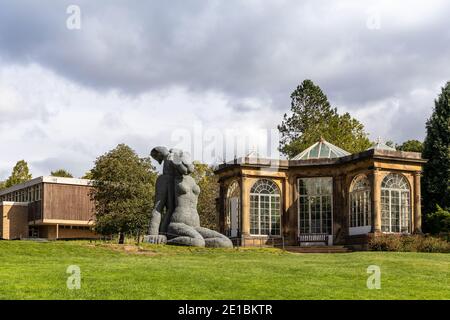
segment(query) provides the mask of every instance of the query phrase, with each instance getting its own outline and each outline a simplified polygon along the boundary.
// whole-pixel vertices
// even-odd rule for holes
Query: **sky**
[[[283,157],[276,152],[278,141],[277,126],[290,108],[290,93],[306,78],[319,85],[339,112],[348,112],[363,123],[372,141],[379,137],[399,143],[411,139],[424,139],[426,123],[440,89],[450,78],[450,1],[413,1],[229,0],[198,0],[142,1],[138,0],[66,1],[0,0],[0,139],[2,147],[0,158],[0,180],[6,179],[17,161],[23,159],[28,162],[33,176],[47,175],[53,170],[65,168],[78,177],[91,168],[96,158],[121,143],[126,143],[142,157],[148,156],[152,147],[162,145],[189,150],[195,160],[216,163],[257,150],[262,156]]]

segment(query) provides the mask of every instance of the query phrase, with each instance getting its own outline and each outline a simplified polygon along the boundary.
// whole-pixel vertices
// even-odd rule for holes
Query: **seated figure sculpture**
[[[189,154],[177,149],[168,150],[163,147],[156,147],[151,151],[151,156],[160,163],[164,161],[163,169],[163,173],[157,180],[155,196],[155,207],[152,213],[150,224],[149,236],[146,237],[146,241],[153,243],[165,243],[175,245],[182,245],[204,247],[219,247],[232,248],[232,243],[230,239],[218,232],[200,226],[200,219],[197,210],[198,197],[200,193],[200,188],[189,174],[193,172],[194,168],[192,163],[189,158]]]

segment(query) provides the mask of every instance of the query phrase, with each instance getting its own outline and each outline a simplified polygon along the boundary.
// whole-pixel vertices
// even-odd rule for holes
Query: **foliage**
[[[398,151],[412,152],[416,152],[421,153],[423,152],[423,144],[421,141],[415,140],[408,140],[403,143],[403,144],[395,146]]]
[[[419,235],[384,234],[381,234],[371,238],[369,242],[369,249],[376,251],[390,251],[413,252],[437,252],[446,253],[450,252],[450,243],[435,237]]]
[[[18,184],[28,181],[32,179],[32,175],[30,174],[27,162],[25,160],[21,160],[16,163],[16,164],[13,169],[11,174],[5,183],[5,187],[7,188],[12,186]]]
[[[198,162],[194,162],[195,169],[192,176],[195,180],[199,186],[201,191],[198,200],[198,207],[197,207],[200,218],[200,221],[202,226],[210,229],[217,230],[216,200],[219,196],[219,185],[217,181],[217,178],[214,174],[213,168],[207,164],[203,164]]]
[[[103,235],[120,234],[119,242],[123,242],[123,235],[129,234],[138,236],[145,231],[149,220],[149,215],[152,209],[154,189],[156,178],[156,174],[149,158],[139,158],[137,154],[129,147],[123,144],[119,144],[116,148],[97,158],[93,169],[91,170],[93,182],[93,190],[91,196],[95,204],[95,214],[96,222],[95,231]]]
[[[0,299],[48,299],[52,300],[69,299],[118,299],[218,299],[222,300],[235,299],[279,299],[283,300],[296,299],[412,299],[416,300],[435,299],[450,299],[450,291],[446,285],[450,278],[450,254],[379,252],[358,252],[338,254],[302,254],[284,253],[281,249],[264,248],[215,249],[149,245],[145,244],[138,246],[110,244],[100,241],[54,241],[45,243],[28,241],[0,241],[0,259],[2,263],[0,270]],[[80,265],[82,273],[81,290],[66,290],[67,275],[65,271],[70,264]],[[382,290],[367,290],[367,267],[374,264],[382,267]]]
[[[422,155],[428,162],[424,166],[422,185],[422,191],[425,216],[436,209],[436,204],[443,208],[450,208],[450,81],[442,89],[440,94],[435,102],[434,110],[426,125],[427,132]],[[426,219],[423,230],[429,231]]]
[[[85,179],[92,180],[93,178],[92,171],[90,170],[86,172],[81,178],[81,179]]]
[[[59,170],[53,171],[51,172],[51,176],[58,177],[62,177],[73,178],[73,175],[71,173],[64,169],[57,169]]]
[[[445,210],[438,205],[436,205],[436,211],[427,215],[426,217],[426,221],[428,229],[429,232],[433,234],[445,233],[449,233],[450,231],[450,212],[447,210]]]
[[[370,143],[364,130],[364,126],[357,120],[351,117],[349,113],[339,115],[336,108],[332,108],[326,96],[319,87],[314,84],[311,80],[304,80],[291,95],[291,115],[284,114],[282,122],[278,127],[281,135],[279,151],[291,158],[319,140],[322,137],[331,143],[352,153],[359,152],[364,150],[370,147]]]
[[[6,188],[5,181],[0,181],[0,190],[1,190]]]

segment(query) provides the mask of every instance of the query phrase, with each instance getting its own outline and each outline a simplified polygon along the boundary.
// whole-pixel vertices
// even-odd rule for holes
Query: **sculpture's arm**
[[[164,207],[164,205],[162,205],[163,201],[159,200],[155,202],[155,208],[153,209],[151,219],[150,218],[149,234],[144,237],[144,242],[148,242],[154,244],[165,244],[167,240],[166,236],[164,235],[160,235],[159,232],[161,221],[161,214]]]
[[[170,158],[174,166],[180,175],[187,175],[193,172],[194,170],[194,166],[190,157],[190,154],[177,149],[171,149],[170,152],[171,155]]]
[[[158,235],[160,227],[162,215],[167,204],[168,188],[169,188],[167,176],[162,175],[157,178],[155,188],[155,194],[154,207],[152,211],[150,219],[149,234],[152,235]]]
[[[152,235],[158,235],[161,221],[161,215],[162,209],[160,205],[161,201],[158,201],[155,206],[151,214],[149,230],[149,234]]]

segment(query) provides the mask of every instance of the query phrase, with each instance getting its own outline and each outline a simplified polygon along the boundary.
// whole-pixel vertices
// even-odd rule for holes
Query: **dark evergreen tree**
[[[429,161],[424,167],[422,185],[422,189],[424,212],[424,230],[427,231],[426,215],[430,214],[437,210],[437,205],[444,209],[450,208],[450,82],[448,82],[442,89],[440,94],[435,102],[433,113],[426,123],[427,135],[424,144],[423,157]]]

